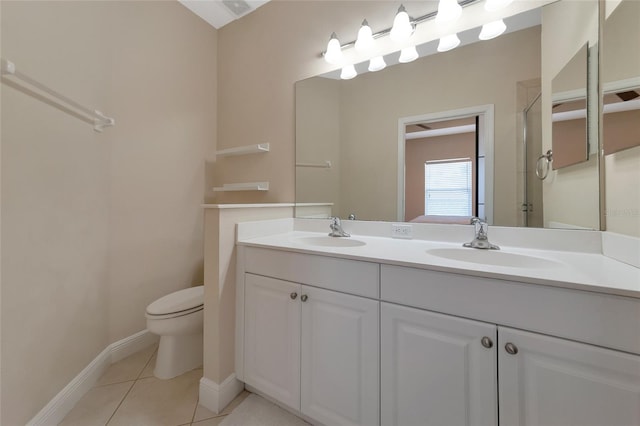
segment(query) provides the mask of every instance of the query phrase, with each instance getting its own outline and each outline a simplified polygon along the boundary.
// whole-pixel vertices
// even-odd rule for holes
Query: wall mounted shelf
[[[331,161],[327,160],[323,163],[296,163],[295,165],[296,167],[315,168],[329,168],[333,167]]]
[[[225,184],[221,187],[214,187],[213,190],[215,192],[243,191],[269,191],[269,182],[247,182],[245,183],[235,183]]]
[[[252,154],[269,152],[270,148],[269,143],[262,143],[260,144],[256,144],[225,149],[216,151],[215,153],[217,158],[218,157],[235,156]]]

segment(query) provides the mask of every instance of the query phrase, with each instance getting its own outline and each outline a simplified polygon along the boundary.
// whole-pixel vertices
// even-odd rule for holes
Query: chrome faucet
[[[486,249],[499,250],[500,248],[499,246],[492,244],[488,241],[488,224],[484,221],[477,217],[473,217],[469,223],[475,226],[475,237],[471,242],[462,244],[465,247],[480,249]]]
[[[341,222],[339,218],[337,217],[330,217],[331,221],[330,226],[331,231],[328,235],[331,237],[350,237],[350,234],[346,233],[342,228]]]

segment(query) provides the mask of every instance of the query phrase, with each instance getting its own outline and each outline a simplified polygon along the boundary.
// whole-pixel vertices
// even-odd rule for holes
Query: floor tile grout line
[[[147,367],[150,363],[154,356],[157,352],[158,351],[158,347],[156,347],[156,348],[138,374],[135,380],[139,380]]]
[[[111,421],[131,391],[137,381],[138,380],[134,380],[130,387],[125,394],[111,415],[105,424],[105,426],[107,426]]]
[[[124,380],[116,382],[111,383],[107,383],[98,385],[96,385],[91,389],[96,389],[109,386],[127,383],[130,382],[134,382],[138,379],[127,379],[129,380]]]
[[[196,402],[192,416],[190,424],[193,424],[195,419],[195,417],[199,403],[199,395],[198,398],[197,397]]]

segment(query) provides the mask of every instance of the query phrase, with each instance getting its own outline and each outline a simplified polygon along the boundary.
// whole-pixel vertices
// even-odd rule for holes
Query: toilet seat
[[[177,291],[162,297],[148,305],[146,309],[146,318],[161,319],[172,318],[193,313],[203,309],[204,287],[202,286],[193,287]]]

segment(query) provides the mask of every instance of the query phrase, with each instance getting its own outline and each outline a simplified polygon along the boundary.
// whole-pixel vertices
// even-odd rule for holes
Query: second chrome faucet
[[[328,235],[331,237],[350,237],[350,234],[346,233],[342,228],[341,222],[339,218],[337,217],[330,217],[331,221],[330,226],[331,231]]]
[[[498,246],[490,243],[488,239],[488,223],[482,220],[477,217],[473,217],[469,223],[475,226],[475,237],[471,242],[462,244],[465,247],[480,249],[485,249],[498,250],[501,248]]]

